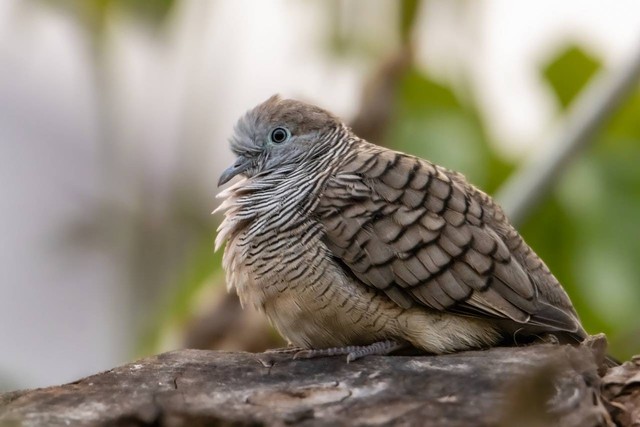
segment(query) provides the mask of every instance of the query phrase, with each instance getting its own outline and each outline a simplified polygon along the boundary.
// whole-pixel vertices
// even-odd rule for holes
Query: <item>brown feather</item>
[[[553,277],[507,222],[502,212],[488,196],[468,184],[461,175],[453,173],[425,161],[362,143],[361,151],[343,166],[344,170],[360,174],[360,187],[354,182],[348,185],[331,185],[331,181],[341,181],[340,172],[327,184],[317,210],[326,228],[326,238],[338,248],[348,244],[349,248],[336,253],[365,285],[383,289],[390,299],[402,307],[421,305],[433,309],[493,318],[508,319],[519,323],[540,322],[562,329],[559,325],[566,324],[566,330],[575,329],[573,310],[568,299]],[[558,313],[546,308],[538,321],[535,313],[544,306],[536,302],[541,297],[560,306]],[[369,228],[366,238],[360,236],[350,243],[353,227]],[[349,200],[356,206],[343,205],[334,199]],[[341,211],[340,215],[325,216],[331,209]],[[338,220],[348,222],[343,229],[335,224]],[[357,192],[357,197],[351,196],[349,186]],[[357,218],[359,222],[349,221],[350,217]]]
[[[550,271],[512,227],[502,210],[489,196],[468,183],[462,175],[420,159],[367,143],[359,138],[335,116],[317,107],[273,96],[240,118],[230,142],[237,161],[219,177],[222,185],[241,173],[243,179],[220,193],[225,216],[216,239],[216,248],[226,242],[223,262],[229,286],[235,287],[243,304],[262,309],[276,328],[293,344],[310,348],[362,345],[388,340],[407,342],[426,351],[440,353],[494,345],[506,336],[561,331],[561,336],[580,341],[586,336],[568,297]],[[291,137],[284,144],[264,144],[278,126],[291,131]]]

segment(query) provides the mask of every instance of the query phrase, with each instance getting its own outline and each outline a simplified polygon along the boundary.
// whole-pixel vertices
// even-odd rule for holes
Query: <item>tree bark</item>
[[[197,350],[174,351],[147,358],[61,386],[0,394],[0,426],[194,426],[217,425],[414,425],[437,426],[572,426],[629,425],[640,420],[640,361],[628,362],[622,367],[610,369],[605,377],[598,376],[598,351],[586,346],[574,347],[546,344],[514,348],[501,348],[439,356],[405,356],[369,357],[347,364],[344,357],[295,360],[289,354],[267,353],[231,353]]]

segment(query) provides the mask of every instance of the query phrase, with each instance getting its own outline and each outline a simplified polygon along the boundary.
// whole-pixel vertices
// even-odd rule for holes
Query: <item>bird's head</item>
[[[283,99],[276,95],[246,113],[237,123],[230,141],[231,149],[237,157],[235,163],[224,171],[220,177],[218,185],[223,185],[239,174],[250,177],[260,174],[267,176],[274,172],[283,173],[296,169],[299,165],[306,164],[330,150],[332,145],[338,142],[338,133],[343,126],[340,120],[325,110],[299,101]]]

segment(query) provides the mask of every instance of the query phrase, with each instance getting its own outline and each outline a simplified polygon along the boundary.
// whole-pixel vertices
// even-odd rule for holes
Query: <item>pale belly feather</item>
[[[293,345],[305,348],[322,348],[355,345],[366,345],[389,339],[409,343],[418,348],[434,353],[444,353],[492,345],[500,339],[500,334],[488,321],[450,314],[433,310],[420,306],[404,309],[397,305],[383,293],[369,288],[341,270],[340,266],[333,262],[322,242],[318,240],[306,246],[296,246],[299,238],[287,245],[287,250],[267,261],[242,257],[242,251],[232,251],[236,256],[229,260],[227,271],[228,278],[236,289],[243,305],[253,305],[265,313],[277,331]],[[302,274],[292,279],[292,270],[297,265],[310,265],[317,274]],[[295,253],[295,264],[291,258]],[[255,266],[268,266],[260,269]]]

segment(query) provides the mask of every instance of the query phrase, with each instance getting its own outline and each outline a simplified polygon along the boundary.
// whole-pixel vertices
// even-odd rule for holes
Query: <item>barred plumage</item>
[[[263,310],[281,334],[296,346],[315,349],[386,342],[407,343],[429,352],[440,353],[494,345],[504,340],[553,333],[562,340],[581,342],[586,335],[566,293],[544,263],[523,241],[491,198],[468,183],[461,175],[421,159],[373,145],[357,137],[340,120],[324,110],[300,102],[273,97],[246,114],[238,123],[231,145],[239,160],[220,177],[223,184],[239,173],[246,177],[220,194],[225,215],[216,240],[217,248],[227,241],[223,262],[229,286],[235,287],[242,302]],[[374,348],[396,348],[380,344]]]

